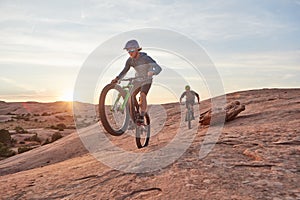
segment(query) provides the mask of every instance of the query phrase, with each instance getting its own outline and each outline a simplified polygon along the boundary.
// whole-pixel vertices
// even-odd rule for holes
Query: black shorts
[[[194,106],[195,102],[196,101],[186,101],[186,108],[190,107],[189,106],[189,105]]]
[[[140,85],[135,85],[133,91],[134,91],[133,93],[135,97],[139,92],[142,92],[146,94],[147,95],[151,87],[152,83],[147,83],[145,84],[140,84],[142,85],[138,84]]]

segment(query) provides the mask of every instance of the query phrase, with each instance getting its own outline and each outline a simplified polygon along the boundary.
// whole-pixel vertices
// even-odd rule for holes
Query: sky
[[[203,48],[218,72],[226,93],[245,90],[267,88],[300,88],[300,0],[190,0],[185,1],[165,0],[128,1],[90,0],[54,0],[50,1],[30,0],[0,0],[0,100],[9,102],[14,101],[31,101],[50,102],[62,100],[70,100],[79,74],[85,62],[96,49],[108,40],[126,32],[147,28],[166,29],[186,36]],[[167,76],[169,68],[186,78],[193,89],[199,93],[202,99],[210,98],[209,88],[205,83],[207,77],[194,76],[184,72],[188,62],[173,54],[151,49],[151,38],[139,42],[163,68],[163,72],[158,79]],[[176,101],[180,93],[184,91],[184,86],[170,80],[169,84],[179,86],[175,91],[168,89],[168,85],[154,85],[149,98],[150,103],[163,103]],[[119,45],[120,52],[117,60],[112,61],[114,70],[106,71],[104,80],[98,80],[97,91],[92,95],[97,96],[104,84],[99,82],[108,82],[116,76],[121,71],[128,56],[122,49],[126,41],[124,37],[124,42]],[[107,52],[115,49],[107,48]],[[99,68],[104,67],[99,64]],[[90,99],[85,101],[94,101]]]

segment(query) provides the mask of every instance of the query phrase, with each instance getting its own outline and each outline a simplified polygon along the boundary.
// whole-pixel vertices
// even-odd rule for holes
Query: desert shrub
[[[61,116],[54,116],[58,119],[61,120],[65,120],[65,118]]]
[[[24,153],[24,152],[34,149],[32,147],[28,147],[24,146],[26,147],[19,147],[18,150],[19,155],[20,153]]]
[[[45,145],[51,143],[49,139],[47,138],[43,144],[41,145]]]
[[[8,157],[12,156],[16,154],[17,153],[11,150],[4,144],[0,142],[0,157]]]
[[[11,136],[8,130],[4,129],[1,129],[0,132],[0,142],[4,144],[11,144]]]
[[[63,123],[59,123],[61,124],[57,124],[57,128],[60,130],[63,130],[67,128],[67,126]]]
[[[37,135],[37,134],[36,132],[33,136],[23,139],[26,141],[35,141],[40,143],[41,141],[41,140]]]
[[[53,129],[57,130],[62,131],[68,127],[63,123],[59,123],[61,124],[57,124],[56,126],[52,125],[51,124],[50,128]]]
[[[11,140],[11,144],[13,144],[13,145],[17,143],[17,140],[13,138]]]
[[[50,128],[53,129],[57,129],[57,127],[53,125],[51,125]]]
[[[31,141],[35,141],[40,143],[41,141],[41,140],[37,135],[37,133],[34,133],[36,134],[31,137]]]
[[[16,126],[15,129],[16,133],[28,133],[28,131],[24,129],[24,128],[20,126]]]
[[[44,141],[42,145],[46,145],[51,143],[63,137],[59,132],[55,132],[57,133],[52,134],[51,139],[50,141],[48,137],[45,141]]]
[[[43,112],[41,116],[50,116],[50,114],[46,112],[44,112],[44,114]]]
[[[59,132],[57,132],[53,134],[51,138],[51,142],[53,142],[63,137]]]

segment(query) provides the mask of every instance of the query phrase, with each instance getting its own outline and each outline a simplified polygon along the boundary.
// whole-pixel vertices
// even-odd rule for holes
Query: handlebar
[[[125,78],[119,80],[122,81],[128,81],[133,82],[131,81],[135,80],[143,81],[151,79],[151,77],[145,76],[135,76],[137,77]]]

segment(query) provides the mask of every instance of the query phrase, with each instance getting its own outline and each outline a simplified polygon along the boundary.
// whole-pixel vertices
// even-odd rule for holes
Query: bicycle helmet
[[[188,85],[186,85],[185,88],[185,90],[190,90],[190,86]]]
[[[124,48],[124,49],[128,50],[131,49],[135,49],[139,50],[143,49],[141,48],[136,40],[129,40],[126,44]]]

